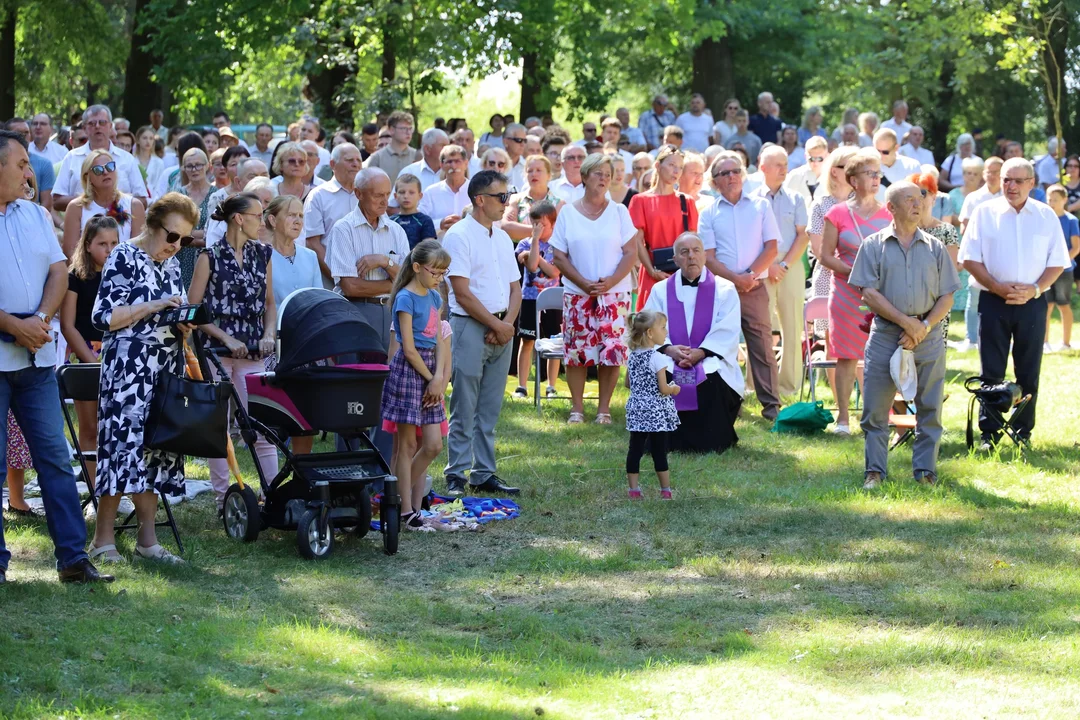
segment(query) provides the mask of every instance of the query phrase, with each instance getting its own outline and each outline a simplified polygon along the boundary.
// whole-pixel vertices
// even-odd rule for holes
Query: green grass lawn
[[[862,438],[773,436],[759,418],[739,421],[740,446],[722,457],[673,457],[674,501],[661,503],[648,459],[642,475],[647,501],[628,502],[623,471],[626,447],[619,396],[613,427],[565,426],[566,406],[554,402],[539,420],[530,402],[507,400],[498,431],[500,472],[523,489],[521,519],[487,525],[486,533],[403,535],[399,555],[385,557],[377,537],[343,539],[331,560],[316,564],[298,559],[293,535],[267,531],[251,546],[227,540],[206,495],[178,509],[190,564],[181,568],[136,564],[120,568],[112,586],[74,587],[57,584],[44,525],[8,524],[7,539],[14,552],[9,584],[0,589],[0,717],[131,718],[408,718],[947,717],[1076,717],[1080,710],[1080,497],[1076,471],[1080,354],[1047,356],[1033,450],[1025,460],[1007,449],[992,461],[967,455],[963,434],[967,395],[959,383],[978,368],[977,354],[950,355],[940,487],[924,489],[910,480],[910,449],[893,452],[890,480],[879,492],[862,492]],[[130,534],[120,544],[131,555]]]

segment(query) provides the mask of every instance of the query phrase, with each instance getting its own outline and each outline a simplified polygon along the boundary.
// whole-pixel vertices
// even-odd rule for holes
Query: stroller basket
[[[380,417],[382,386],[388,374],[388,366],[381,364],[361,364],[327,367],[309,367],[282,375],[263,373],[248,375],[246,379],[249,397],[249,407],[252,415],[271,426],[286,429],[315,430],[345,434],[354,434],[375,425]]]

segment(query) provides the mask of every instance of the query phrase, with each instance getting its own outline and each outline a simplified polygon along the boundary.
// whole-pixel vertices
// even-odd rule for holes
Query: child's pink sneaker
[[[629,489],[628,494],[629,498],[633,500],[640,500],[643,498],[642,493],[640,489]]]
[[[660,496],[662,500],[672,500],[672,493],[671,489],[661,489]]]

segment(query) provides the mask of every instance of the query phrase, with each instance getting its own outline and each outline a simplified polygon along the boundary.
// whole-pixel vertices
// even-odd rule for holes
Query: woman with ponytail
[[[221,359],[222,365],[246,406],[247,400],[245,376],[265,370],[262,358],[274,352],[277,315],[272,283],[271,246],[257,241],[263,222],[263,209],[258,195],[242,191],[220,203],[211,218],[226,225],[225,242],[216,243],[199,256],[188,296],[192,304],[206,303],[214,323],[200,326],[200,330],[209,337],[208,346],[212,349],[227,349],[230,355]],[[209,459],[210,474],[220,508],[229,485],[229,471],[227,459]],[[257,437],[255,449],[266,478],[277,475],[277,454],[275,448],[262,436]]]

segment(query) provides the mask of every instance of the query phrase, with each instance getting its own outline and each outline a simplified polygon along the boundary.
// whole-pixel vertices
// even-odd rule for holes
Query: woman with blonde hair
[[[528,188],[511,196],[507,204],[501,227],[513,240],[517,241],[529,238],[533,232],[530,214],[532,208],[539,203],[548,202],[558,209],[565,203],[550,191],[549,187],[552,177],[552,162],[543,155],[531,155],[525,159],[525,176]],[[497,153],[490,155],[491,158],[502,157]]]
[[[183,283],[185,288],[190,286],[194,272],[196,260],[201,248],[205,247],[206,230],[212,210],[210,203],[214,190],[208,179],[207,170],[209,164],[207,156],[201,149],[193,148],[184,153],[181,166],[181,186],[178,192],[192,200],[198,209],[199,215],[196,225],[192,232],[193,241],[188,246],[181,249],[177,256],[181,269]]]
[[[798,143],[800,146],[805,145],[806,141],[815,136],[819,136],[828,139],[827,133],[821,127],[823,119],[821,108],[818,106],[810,106],[804,115],[801,127],[797,129],[798,137]]]
[[[682,232],[697,230],[698,212],[694,201],[679,191],[678,184],[684,170],[685,154],[673,145],[664,145],[660,149],[654,162],[653,182],[649,190],[635,196],[630,203],[629,213],[634,225],[641,233],[641,241],[636,248],[641,265],[638,278],[637,312],[642,309],[654,284],[668,277],[672,270],[674,241]]]
[[[310,171],[307,152],[300,142],[287,142],[280,145],[275,151],[271,169],[272,181],[276,186],[279,195],[292,195],[304,201],[310,188],[305,184],[304,179]]]
[[[145,211],[141,201],[136,201],[132,195],[120,192],[117,181],[117,163],[106,150],[94,150],[88,154],[82,165],[81,176],[82,194],[69,203],[65,216],[62,245],[65,255],[72,258],[84,229],[92,217],[105,216],[113,218],[119,227],[119,239],[122,244],[143,231]]]
[[[860,131],[859,138],[859,143],[860,147],[871,147],[873,144],[873,137],[878,128],[880,120],[877,114],[873,112],[863,112],[858,117],[858,126]]]
[[[638,191],[630,188],[626,181],[627,177],[625,158],[617,152],[609,152],[608,155],[612,160],[615,171],[609,191],[611,199],[627,207],[628,207],[633,197],[637,195]]]

